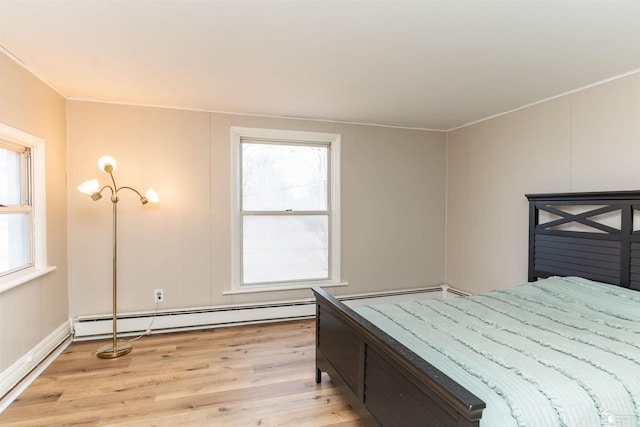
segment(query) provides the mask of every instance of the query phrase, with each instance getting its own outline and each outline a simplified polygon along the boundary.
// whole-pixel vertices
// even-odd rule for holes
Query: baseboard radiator
[[[315,315],[315,301],[310,299],[266,304],[241,305],[183,310],[134,313],[118,315],[117,327],[119,336],[131,336],[149,333],[160,333],[204,329],[237,325],[311,318]],[[373,304],[413,298],[443,298],[464,294],[445,285],[434,287],[338,297],[347,305],[354,307],[366,304]],[[81,317],[73,319],[74,341],[110,338],[112,331],[112,316]]]

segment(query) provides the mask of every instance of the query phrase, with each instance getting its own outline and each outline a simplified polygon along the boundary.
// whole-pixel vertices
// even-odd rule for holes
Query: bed
[[[640,234],[640,220],[633,221],[640,210],[640,192],[617,192],[545,194],[529,195],[529,248],[528,283],[514,288],[476,296],[369,307],[353,311],[322,289],[314,288],[316,299],[316,381],[320,383],[322,372],[327,372],[358,412],[366,425],[435,426],[580,425],[639,426],[640,422]],[[488,344],[466,334],[471,329],[508,349],[507,356],[494,354]],[[502,320],[510,315],[530,327],[518,332]],[[608,342],[599,328],[623,331],[622,336]],[[537,335],[545,329],[557,335],[552,343],[544,341]],[[436,313],[454,326],[428,323]],[[523,338],[534,337],[536,349],[524,348]],[[551,321],[564,323],[574,332],[561,332]],[[418,318],[428,322],[411,329],[406,326]],[[502,365],[506,373],[494,373],[490,365]],[[560,354],[560,359],[549,359],[545,350]],[[509,335],[510,339],[494,337],[498,330]],[[525,401],[519,401],[514,389],[521,389]],[[612,366],[604,366],[602,361],[617,357]],[[470,306],[482,306],[481,312],[474,312]],[[566,307],[555,307],[559,301],[570,304]],[[465,348],[461,353],[453,353],[456,346]],[[506,311],[506,305],[516,309],[515,314]],[[603,390],[596,390],[595,383],[604,385]],[[589,330],[596,330],[596,336],[586,335]],[[460,320],[463,314],[476,319]],[[585,309],[596,309],[597,316]],[[576,402],[568,398],[581,396]],[[536,370],[542,366],[550,370]]]

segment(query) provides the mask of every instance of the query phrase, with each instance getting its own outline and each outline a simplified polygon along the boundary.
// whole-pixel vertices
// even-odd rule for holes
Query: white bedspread
[[[357,311],[486,402],[487,406],[481,421],[481,427],[536,426],[544,427],[559,426],[583,427],[598,426],[640,426],[640,292],[578,278],[560,278],[554,277],[514,288],[466,297],[398,303],[361,307]]]

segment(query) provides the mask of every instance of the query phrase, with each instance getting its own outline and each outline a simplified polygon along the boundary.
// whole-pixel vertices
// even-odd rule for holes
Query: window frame
[[[56,269],[47,265],[46,218],[45,140],[0,122],[0,139],[19,146],[29,148],[31,152],[31,215],[29,227],[31,231],[31,240],[32,262],[30,266],[0,276],[0,293],[1,293],[41,276]]]
[[[314,286],[343,286],[347,284],[341,282],[340,261],[340,144],[341,138],[340,134],[274,129],[231,127],[233,199],[232,208],[232,279],[231,290],[223,293],[227,294],[310,288]],[[242,199],[241,187],[242,183],[241,147],[243,139],[272,141],[278,144],[296,144],[328,146],[328,190],[329,234],[328,242],[329,260],[328,258],[329,276],[326,280],[303,280],[249,284],[242,283]],[[307,214],[301,211],[301,215]]]
[[[27,246],[27,256],[26,263],[19,265],[9,269],[0,271],[0,277],[4,277],[21,270],[26,269],[34,265],[33,222],[33,201],[32,193],[33,183],[31,147],[9,141],[0,137],[0,150],[7,151],[18,155],[20,164],[19,169],[20,174],[19,181],[19,199],[16,203],[4,205],[0,204],[0,215],[24,215],[27,219],[26,226],[27,238],[19,240],[27,240],[22,244]],[[0,202],[10,203],[1,199]]]

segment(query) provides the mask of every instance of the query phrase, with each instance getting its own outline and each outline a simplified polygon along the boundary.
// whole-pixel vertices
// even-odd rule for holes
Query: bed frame
[[[366,426],[478,426],[486,403],[322,289],[313,288],[316,299],[316,382],[320,384],[322,372],[327,372],[358,413]],[[640,290],[640,231],[634,231],[634,213],[640,209],[640,191],[621,191],[615,192],[544,194],[531,194],[526,196],[529,201],[529,281],[554,275],[563,276],[575,275],[610,284]],[[538,223],[543,215],[547,220],[542,224]],[[609,217],[604,225],[602,217]],[[619,224],[610,225],[611,219]]]

